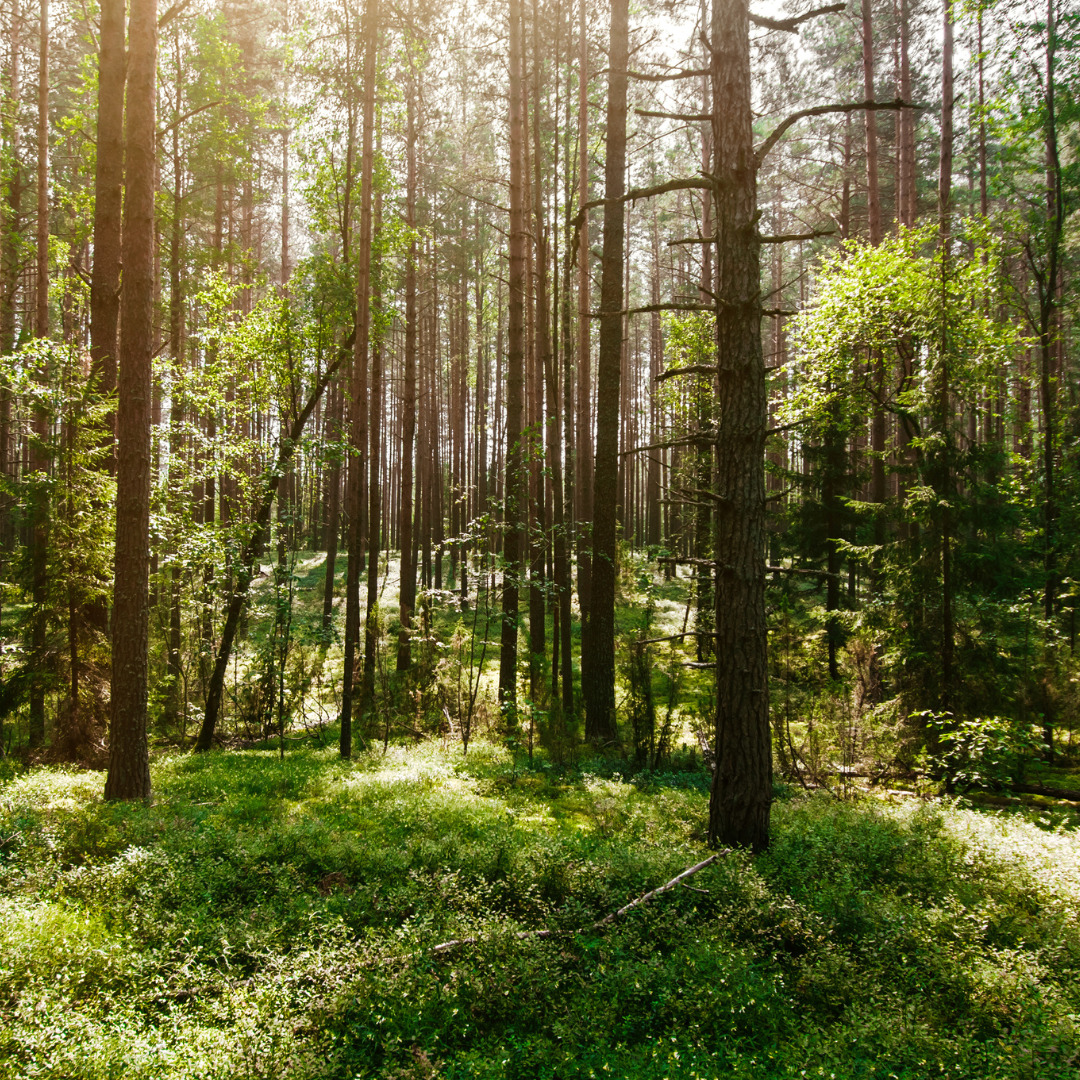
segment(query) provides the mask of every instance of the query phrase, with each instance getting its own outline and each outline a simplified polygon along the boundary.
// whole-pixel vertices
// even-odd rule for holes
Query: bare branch
[[[696,445],[709,447],[715,444],[715,435],[707,432],[699,432],[678,439],[660,442],[622,451],[619,456],[624,457],[634,454],[659,449],[670,449],[678,447]]]
[[[701,364],[694,364],[679,368],[666,370],[660,373],[655,377],[655,381],[660,382],[665,381],[676,376],[690,374],[716,374],[718,371],[718,365]]]
[[[755,162],[758,167],[770,151],[789,128],[802,119],[816,116],[863,111],[897,110],[906,108],[921,109],[923,106],[897,99],[890,102],[865,101],[854,103],[843,103],[817,106],[797,111],[783,119],[755,152]]]
[[[662,111],[646,110],[638,108],[634,111],[639,116],[678,120],[686,122],[707,122],[712,120],[712,114],[705,113],[687,114]]]
[[[161,15],[158,21],[159,30],[163,28],[180,15],[190,4],[192,0],[179,0],[174,4]]]
[[[806,233],[794,233],[762,236],[758,237],[761,244],[773,244],[806,241],[836,234],[836,228],[831,229],[813,230]]]
[[[700,176],[690,178],[678,179],[645,188],[633,188],[617,200],[609,200],[613,203],[625,203],[652,197],[676,190],[712,190],[716,185],[712,177]],[[581,207],[572,222],[575,232],[580,229],[588,211],[603,206],[609,201],[602,198],[589,201]]]
[[[513,936],[519,940],[544,939],[556,936],[568,936],[575,933],[601,930],[638,907],[675,888],[694,875],[720,858],[732,853],[733,849],[728,848],[717,851],[701,862],[683,871],[671,880],[633,900],[621,908],[577,931],[560,931],[549,929],[518,932]],[[465,938],[449,940],[434,946],[431,951],[437,955],[465,945],[475,944],[480,940],[477,935]]]
[[[172,130],[185,122],[189,119],[198,114],[222,104],[222,100],[216,100],[193,109],[176,118],[158,131],[158,139],[162,138]]]
[[[628,71],[627,75],[631,78],[641,81],[656,82],[667,81],[706,76],[711,73],[707,67],[700,69],[685,69],[663,74],[652,74]]]
[[[749,12],[749,20],[759,28],[795,33],[801,24],[813,18],[826,14],[842,12],[846,7],[846,3],[837,3],[830,5],[810,10],[802,14],[791,18],[779,20]]]

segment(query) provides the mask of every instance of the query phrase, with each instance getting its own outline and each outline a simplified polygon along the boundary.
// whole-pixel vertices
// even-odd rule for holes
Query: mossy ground
[[[620,776],[624,764],[599,758],[572,771],[480,742],[467,755],[431,743],[339,761],[333,749],[294,744],[281,761],[273,749],[168,756],[154,764],[155,800],[151,806],[104,804],[100,774],[41,769],[9,775],[0,790],[0,1077],[442,1077],[866,1077],[1075,1078],[1080,1070],[1080,839],[1075,813],[1016,812],[918,800],[837,802],[825,795],[781,797],[774,809],[774,845],[764,856],[731,855],[603,932],[575,932],[705,857],[706,776],[698,771]],[[547,940],[517,938],[515,932],[544,926],[567,932]],[[436,943],[473,935],[477,942],[436,955]]]

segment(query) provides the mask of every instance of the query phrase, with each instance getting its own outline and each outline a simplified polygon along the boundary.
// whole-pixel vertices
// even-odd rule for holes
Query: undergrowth
[[[572,770],[536,761],[530,770],[501,749],[477,743],[466,759],[430,745],[339,761],[331,749],[258,750],[165,758],[154,765],[154,806],[104,804],[99,775],[41,768],[0,780],[0,1077],[338,1078],[834,1077],[1070,1078],[1080,1073],[1080,847],[1073,818],[1044,822],[952,804],[841,803],[819,795],[784,798],[774,806],[774,846],[758,859],[733,853],[602,931],[581,929],[703,858],[707,791],[703,773],[646,773],[627,780],[607,762]],[[516,935],[539,927],[562,931],[546,939]],[[437,954],[435,944],[474,937]]]

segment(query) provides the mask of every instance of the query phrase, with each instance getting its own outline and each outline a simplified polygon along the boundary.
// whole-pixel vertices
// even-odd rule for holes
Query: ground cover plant
[[[316,745],[166,757],[154,764],[155,804],[105,804],[98,775],[50,769],[9,773],[0,792],[0,1073],[5,1077],[710,1077],[715,1076],[1074,1077],[1080,1064],[1080,848],[1074,812],[982,810],[960,802],[837,800],[825,794],[779,793],[772,848],[763,856],[728,854],[680,886],[601,931],[580,930],[703,858],[707,777],[702,768],[628,774],[627,764],[599,758],[570,769],[481,742],[466,756],[435,744],[372,750],[347,763]],[[516,936],[539,927],[563,932],[547,938]],[[438,943],[468,937],[478,940],[436,953]]]

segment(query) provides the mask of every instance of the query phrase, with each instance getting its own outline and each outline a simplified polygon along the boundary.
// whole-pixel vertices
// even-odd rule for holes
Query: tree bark
[[[510,0],[510,114],[509,118],[510,202],[508,339],[506,382],[506,410],[502,611],[499,684],[499,702],[508,726],[516,726],[516,690],[519,590],[524,544],[522,517],[526,511],[523,478],[524,459],[522,442],[525,360],[525,241],[523,74],[523,36],[521,0]]]
[[[617,737],[614,684],[614,614],[617,536],[616,505],[623,335],[623,277],[625,253],[625,208],[622,198],[625,191],[627,73],[629,49],[628,0],[613,0],[611,8],[607,118],[599,350],[597,382],[596,448],[593,477],[593,527],[591,601],[583,633],[583,651],[589,651],[583,689],[586,712],[585,737],[594,742],[609,742]]]
[[[714,0],[711,24],[713,102],[718,104],[713,118],[717,269],[725,302],[717,307],[717,399],[719,411],[716,450],[717,539],[716,560],[716,766],[710,798],[708,837],[712,845],[737,845],[760,851],[768,845],[772,776],[767,677],[767,631],[765,617],[765,490],[764,473],[767,402],[761,337],[760,252],[756,229],[756,172],[752,127],[748,0]]]
[[[126,78],[125,33],[125,0],[101,0],[100,15],[97,130],[97,151],[95,160],[94,255],[91,278],[90,324],[92,377],[100,394],[111,394],[116,386],[120,284],[124,155],[124,89]],[[115,448],[110,415],[106,435],[113,448],[108,457],[110,471],[115,471]]]
[[[400,565],[399,612],[400,627],[396,666],[398,671],[408,670],[412,665],[411,650],[412,621],[416,600],[416,572],[413,527],[414,448],[416,439],[417,272],[418,250],[416,239],[416,91],[414,74],[407,87],[406,148],[406,221],[410,237],[405,283],[405,323],[400,486],[399,511]]]
[[[361,167],[361,197],[358,260],[356,327],[352,377],[350,381],[350,453],[347,469],[346,511],[348,522],[348,558],[346,576],[346,616],[339,749],[342,757],[349,758],[352,752],[352,704],[355,675],[356,647],[360,639],[359,584],[362,559],[364,467],[367,448],[366,427],[367,388],[366,373],[370,340],[371,316],[370,310],[372,227],[372,193],[378,0],[368,0],[364,22],[364,89]]]
[[[577,235],[578,286],[576,431],[574,488],[577,499],[575,510],[575,539],[577,550],[579,601],[583,622],[591,600],[591,576],[592,466],[593,448],[591,414],[591,334],[590,330],[591,288],[588,214],[582,209],[589,203],[589,183],[588,46],[586,31],[586,0],[579,0],[578,135],[578,203],[585,216]],[[587,657],[582,655],[582,673],[587,668]]]
[[[118,385],[117,434],[117,495],[114,602],[112,621],[113,656],[109,764],[105,799],[147,799],[151,794],[147,739],[149,531],[154,277],[154,221],[156,124],[157,0],[132,0],[129,30],[129,64],[125,134],[126,166],[122,253],[124,269]]]
[[[34,668],[29,694],[29,744],[32,749],[41,746],[45,738],[46,651],[48,622],[47,602],[48,598],[47,555],[50,510],[46,479],[50,463],[45,449],[49,435],[49,418],[42,404],[36,404],[33,413],[33,438],[30,464],[39,481],[32,494],[30,511],[32,540],[31,563],[32,585],[31,648]],[[36,254],[34,336],[43,339],[49,337],[49,213],[48,190],[49,158],[49,33],[49,0],[40,0],[36,199]],[[48,386],[49,374],[47,363],[36,373],[41,386]]]

